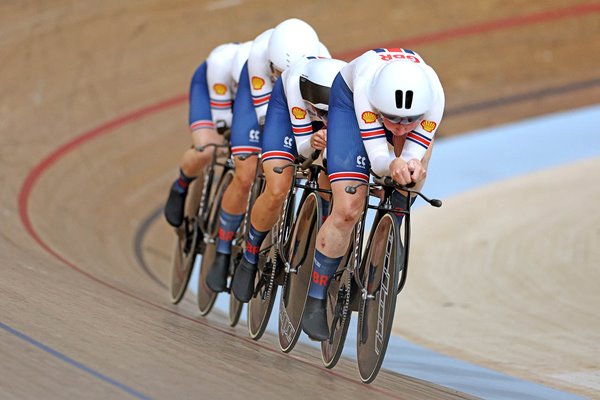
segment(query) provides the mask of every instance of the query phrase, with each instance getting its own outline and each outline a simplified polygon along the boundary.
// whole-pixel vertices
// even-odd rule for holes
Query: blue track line
[[[79,362],[47,346],[1,322],[0,323],[0,328],[13,335],[21,339],[43,351],[68,364],[104,382],[125,392],[138,399],[148,400],[153,399],[111,378],[106,376]]]

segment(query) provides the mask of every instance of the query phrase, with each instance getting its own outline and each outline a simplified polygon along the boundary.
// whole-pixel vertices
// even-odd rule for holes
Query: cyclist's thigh
[[[270,158],[270,159],[263,161],[263,169],[267,185],[267,189],[273,192],[281,192],[279,193],[287,192],[290,187],[292,178],[293,168],[286,168],[279,174],[272,170],[276,167],[283,167],[289,164],[290,160],[284,159]]]
[[[237,156],[247,154],[253,152],[257,152],[261,151],[261,136],[259,127],[250,90],[250,86],[247,71],[247,66],[245,65],[240,76],[240,80],[237,93],[235,98],[231,131],[231,141],[232,155]]]
[[[370,165],[362,139],[351,98],[351,94],[344,81],[338,76],[332,86],[327,136],[327,170],[331,184],[339,180],[350,180],[358,182],[368,182]]]

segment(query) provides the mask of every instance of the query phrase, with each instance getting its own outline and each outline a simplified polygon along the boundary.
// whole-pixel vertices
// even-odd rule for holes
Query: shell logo
[[[259,77],[255,76],[253,76],[251,80],[252,85],[253,89],[258,90],[262,89],[265,83],[265,80]]]
[[[301,108],[297,107],[293,107],[291,111],[295,118],[300,120],[305,118],[307,112]]]
[[[377,118],[376,114],[370,111],[366,111],[362,113],[361,117],[364,122],[368,124],[373,123],[377,120]]]
[[[224,95],[227,91],[227,86],[223,84],[219,83],[213,85],[213,88],[216,93],[220,95]]]
[[[427,120],[423,120],[420,124],[423,129],[430,133],[435,129],[437,125],[435,122]]]

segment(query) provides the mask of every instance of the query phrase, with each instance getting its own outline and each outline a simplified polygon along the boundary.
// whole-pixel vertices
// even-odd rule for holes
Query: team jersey
[[[307,109],[307,105],[302,97],[300,89],[300,76],[304,74],[307,64],[319,59],[312,57],[307,57],[297,61],[285,71],[275,84],[267,114],[263,140],[263,160],[274,159],[285,159],[293,162],[297,153],[308,158],[313,151],[309,141],[312,134],[324,126],[320,121],[312,121]]]
[[[253,103],[257,119],[261,125],[264,125],[264,120],[266,113],[268,104],[273,87],[271,79],[268,57],[268,45],[273,29],[270,29],[257,36],[253,42],[248,59],[248,70],[250,85],[250,89]]]
[[[216,121],[223,121],[228,128],[232,125],[232,110],[233,100],[237,86],[237,82],[233,78],[232,68],[236,55],[244,57],[238,53],[242,46],[237,43],[228,43],[219,46],[212,50],[204,63],[195,71],[190,87],[190,97],[189,126],[192,131],[203,128],[215,128]]]
[[[289,116],[298,153],[307,158],[310,156],[313,150],[310,144],[310,139],[316,128],[321,128],[323,124],[314,125],[307,110],[307,106],[301,95],[300,86],[300,76],[304,73],[306,65],[316,59],[315,57],[308,57],[300,60],[295,63],[287,70],[283,73],[281,78],[287,101]]]
[[[406,161],[416,159],[421,160],[430,146],[442,118],[445,102],[443,88],[435,71],[415,52],[407,49],[395,48],[386,49],[381,48],[368,51],[351,62],[340,71],[341,76],[348,88],[352,93],[355,117],[359,128],[361,137],[373,171],[379,175],[387,175],[390,162],[395,158],[394,150],[386,130],[378,117],[378,112],[371,105],[367,96],[367,91],[374,73],[381,65],[393,60],[404,59],[421,64],[429,75],[431,84],[435,94],[435,98],[433,106],[424,116],[417,128],[407,134],[406,141],[399,157]]]

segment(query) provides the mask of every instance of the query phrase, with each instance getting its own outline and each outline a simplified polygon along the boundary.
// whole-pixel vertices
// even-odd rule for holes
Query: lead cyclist
[[[441,123],[445,102],[444,92],[436,72],[414,51],[398,48],[382,49],[369,50],[343,67],[332,85],[329,104],[327,143],[327,170],[333,193],[333,209],[318,233],[312,278],[302,321],[303,331],[314,340],[322,341],[329,338],[326,311],[326,296],[329,283],[348,247],[354,226],[363,212],[367,188],[363,186],[359,187],[356,195],[345,193],[345,186],[360,183],[368,183],[371,171],[380,176],[390,176],[401,185],[415,183],[415,190],[420,190],[425,181],[435,133]],[[407,192],[394,191],[392,202],[395,208],[402,208],[406,203]]]

